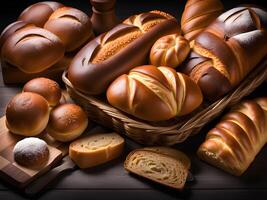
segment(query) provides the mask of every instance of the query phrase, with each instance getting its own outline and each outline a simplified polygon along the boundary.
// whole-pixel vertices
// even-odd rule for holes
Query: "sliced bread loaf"
[[[128,155],[124,164],[125,169],[130,172],[148,179],[167,186],[177,189],[181,189],[184,187],[188,174],[188,170],[181,161],[176,159],[171,156],[169,156],[149,150],[138,149],[133,151]]]
[[[87,168],[101,164],[116,158],[122,153],[124,146],[125,141],[124,140],[121,136],[116,133],[104,133],[100,134],[96,134],[85,137],[77,140],[71,143],[69,147],[69,155],[72,160],[81,168]]]

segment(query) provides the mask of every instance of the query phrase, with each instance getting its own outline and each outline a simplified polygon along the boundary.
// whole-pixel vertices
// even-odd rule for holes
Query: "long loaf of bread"
[[[209,163],[218,167],[234,175],[241,175],[247,169],[263,146],[267,143],[267,97],[243,102],[222,118],[221,122],[216,125],[213,129],[209,131],[203,144],[198,148],[198,156]]]
[[[131,70],[128,75],[125,74],[117,78],[109,87],[107,91],[107,98],[109,103],[113,106],[138,118],[149,121],[158,121],[167,120],[176,116],[180,116],[188,114],[198,107],[202,102],[202,93],[198,86],[187,76],[181,73],[177,73],[174,69],[166,67],[156,67],[152,65],[145,65],[143,66],[137,67]]]
[[[194,40],[195,37],[200,33],[219,16],[223,12],[224,8],[220,0],[187,0],[184,11],[183,12],[181,20],[181,28],[185,38],[190,41]]]
[[[197,83],[198,83],[207,99],[214,100],[224,95],[240,83],[245,77],[267,54],[267,12],[257,7],[246,6],[232,9],[219,16],[215,21],[196,37],[193,46],[193,50],[184,68],[184,72],[189,75]]]
[[[111,82],[120,75],[126,73],[134,67],[140,65],[145,64],[146,60],[147,60],[150,49],[156,40],[165,35],[180,32],[180,27],[177,21],[171,16],[163,12],[157,11],[151,11],[151,12],[135,15],[129,18],[122,23],[118,25],[108,32],[101,35],[90,42],[75,56],[68,70],[68,77],[75,88],[85,93],[96,95],[103,93]]]

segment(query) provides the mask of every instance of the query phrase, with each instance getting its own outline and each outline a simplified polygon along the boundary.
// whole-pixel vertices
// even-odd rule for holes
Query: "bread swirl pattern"
[[[213,129],[208,132],[205,142],[198,148],[198,154],[200,158],[230,173],[238,176],[245,172],[256,156],[267,141],[267,98],[261,98],[242,102],[241,105],[236,106],[232,111],[224,116],[221,121]]]
[[[137,175],[142,176],[151,180],[173,188],[178,189],[183,189],[188,173],[188,171],[180,161],[166,155],[147,150],[139,149],[141,150],[134,150],[128,155],[124,164],[125,169]]]
[[[193,46],[193,52],[189,57],[188,61],[185,65],[184,73],[191,75],[190,76],[201,88],[204,94],[204,96],[211,100],[217,99],[228,92],[240,83],[249,72],[267,55],[267,12],[259,8],[247,6],[249,7],[237,7],[226,12],[220,16],[208,27],[196,37]]]
[[[108,32],[99,36],[87,44],[74,58],[68,70],[68,77],[75,88],[85,93],[94,95],[103,93],[111,82],[120,75],[127,72],[134,67],[145,63],[150,49],[155,41],[159,38],[165,35],[179,32],[179,25],[175,19],[166,13],[155,11],[133,16],[124,21],[124,23],[118,25]]]
[[[141,119],[152,121],[156,121],[167,120],[173,117],[185,115],[191,112],[201,104],[202,100],[202,95],[200,90],[196,84],[187,76],[177,72],[171,68],[165,67],[157,67],[150,65],[137,67],[131,70],[128,75],[123,75],[117,78],[110,86],[107,91],[107,98],[110,104],[119,109]]]

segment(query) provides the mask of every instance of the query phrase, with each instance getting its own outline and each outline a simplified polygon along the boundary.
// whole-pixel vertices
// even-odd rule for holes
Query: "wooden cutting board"
[[[5,121],[5,116],[0,119],[0,177],[10,183],[16,187],[21,188],[25,187],[31,182],[46,172],[58,163],[68,152],[68,145],[55,141],[54,139],[44,132],[37,137],[43,139],[47,142],[49,149],[49,158],[48,162],[44,166],[39,169],[32,169],[26,168],[16,163],[13,158],[13,149],[16,143],[25,137],[10,133],[6,126]]]

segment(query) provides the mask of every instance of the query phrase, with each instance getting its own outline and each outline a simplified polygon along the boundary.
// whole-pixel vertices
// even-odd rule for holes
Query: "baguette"
[[[87,44],[74,58],[68,70],[68,77],[75,88],[84,93],[92,95],[98,95],[104,92],[111,82],[120,75],[127,72],[134,67],[146,63],[150,49],[157,39],[165,35],[180,32],[179,24],[173,17],[165,13],[158,11],[152,11],[147,13],[143,13],[139,15],[134,15],[115,27],[110,31],[99,36]]]
[[[253,161],[255,157],[266,143],[267,141],[267,97],[248,101],[245,101],[238,105],[229,113],[224,116],[221,121],[213,129],[209,131],[204,142],[199,148],[197,153],[199,157],[205,161],[222,169],[234,175],[238,176],[242,175]]]
[[[69,155],[72,160],[81,168],[87,168],[91,167],[107,162],[116,158],[120,156],[124,148],[124,144],[125,142],[123,138],[116,133],[104,133],[100,134],[96,134],[88,136],[84,138],[79,139],[71,143],[69,147]]]
[[[124,163],[124,168],[128,171],[137,175],[141,176],[150,180],[172,188],[181,190],[184,186],[188,175],[188,170],[181,161],[174,158],[175,157],[164,155],[166,154],[157,153],[152,150],[138,149],[131,152],[127,157]]]

